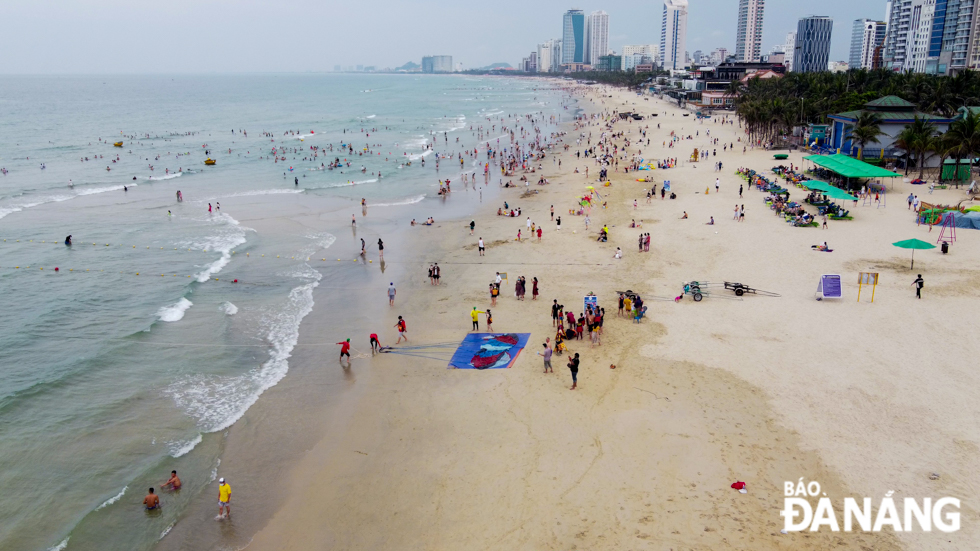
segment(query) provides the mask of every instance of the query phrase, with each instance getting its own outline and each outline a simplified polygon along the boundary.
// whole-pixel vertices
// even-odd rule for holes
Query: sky
[[[0,0],[0,74],[93,74],[307,72],[332,71],[335,65],[395,67],[431,54],[450,55],[468,69],[497,62],[516,64],[542,41],[562,36],[562,15],[567,9],[604,10],[610,15],[610,48],[618,51],[626,44],[659,44],[662,0],[591,0],[577,4],[551,0],[496,0],[492,2],[466,2],[443,0],[275,0]],[[824,14],[834,19],[831,60],[847,60],[852,21],[861,18],[884,19],[886,0],[823,0],[817,3],[798,0],[766,0],[762,52],[784,42],[787,32],[795,30],[799,16]],[[738,0],[690,0],[687,50],[708,52],[720,46],[734,51]]]

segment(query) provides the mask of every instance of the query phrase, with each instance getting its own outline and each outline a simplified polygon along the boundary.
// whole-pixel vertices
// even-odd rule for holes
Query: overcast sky
[[[662,2],[657,0],[592,0],[575,4],[556,0],[496,0],[492,2],[467,2],[443,0],[275,0],[0,0],[0,73],[130,73],[283,72],[330,71],[336,65],[369,65],[394,67],[428,54],[448,54],[469,69],[500,61],[514,65],[540,42],[561,36],[562,13],[567,9],[604,10],[610,15],[610,47],[618,51],[626,44],[659,43]],[[884,19],[885,0],[766,0],[762,52],[784,42],[786,33],[795,30],[798,17],[811,14],[831,16],[834,20],[832,60],[847,60],[852,21],[859,18]],[[734,50],[738,0],[690,0],[687,50],[709,52],[718,46]]]

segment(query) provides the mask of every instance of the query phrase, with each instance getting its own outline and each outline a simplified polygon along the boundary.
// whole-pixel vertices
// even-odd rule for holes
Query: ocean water
[[[339,281],[322,258],[356,260],[361,236],[349,228],[352,212],[393,234],[411,218],[462,216],[479,204],[475,193],[461,199],[460,160],[436,158],[488,143],[511,146],[495,117],[536,113],[563,115],[558,91],[545,89],[540,82],[511,79],[385,75],[265,75],[259,76],[6,77],[0,83],[0,180],[0,290],[6,298],[0,319],[0,537],[1,549],[146,549],[164,537],[220,470],[221,439],[209,437],[230,428],[266,391],[286,377],[302,319],[312,311],[314,291],[324,280]],[[147,514],[139,505],[148,485],[158,486],[172,467],[180,471],[185,489],[167,497],[164,510]],[[480,172],[485,151],[478,158],[464,157],[463,170]],[[438,179],[453,179],[454,194],[438,197]],[[335,158],[350,162],[332,170],[325,167]],[[376,254],[374,229],[367,249]]]

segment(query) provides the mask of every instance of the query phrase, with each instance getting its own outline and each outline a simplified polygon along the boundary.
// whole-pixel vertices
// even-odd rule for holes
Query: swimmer
[[[150,487],[148,491],[148,495],[144,498],[143,503],[147,511],[154,510],[160,507],[159,497],[154,493],[154,488]]]
[[[65,242],[64,242],[66,246],[71,246],[72,244],[72,235],[68,235],[65,239]]]
[[[160,486],[163,488],[171,487],[169,488],[176,491],[180,489],[182,485],[181,481],[177,475],[177,470],[172,470],[171,476],[165,483]]]

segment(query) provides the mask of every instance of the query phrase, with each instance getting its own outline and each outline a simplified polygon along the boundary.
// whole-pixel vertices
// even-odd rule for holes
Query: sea
[[[499,194],[499,166],[483,174],[487,145],[499,150],[512,146],[501,125],[531,127],[524,116],[534,114],[553,124],[572,117],[558,87],[541,80],[439,75],[272,74],[266,75],[82,76],[11,76],[0,80],[0,292],[5,298],[0,325],[0,549],[150,549],[198,510],[212,514],[214,480],[222,474],[222,438],[272,389],[288,378],[303,320],[316,308],[360,308],[367,292],[382,298],[390,278],[405,277],[403,266],[411,260],[412,219],[463,219]],[[141,504],[148,487],[161,484],[175,468],[185,483],[180,493],[163,493],[164,508],[148,514]],[[181,548],[229,548],[219,534],[196,545],[191,538]],[[377,239],[384,239],[389,267],[378,257]],[[440,180],[451,180],[452,193],[440,196]],[[243,540],[260,527],[239,527]],[[559,128],[541,123],[544,136]],[[331,358],[339,347],[324,348]]]

